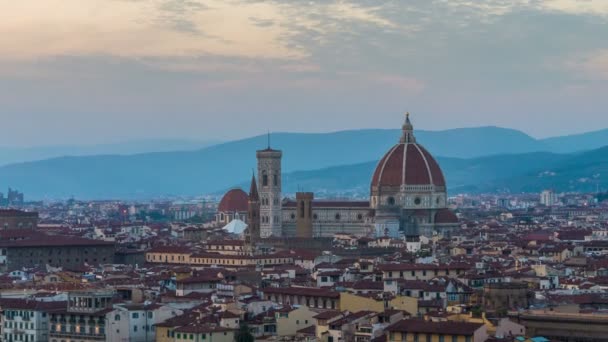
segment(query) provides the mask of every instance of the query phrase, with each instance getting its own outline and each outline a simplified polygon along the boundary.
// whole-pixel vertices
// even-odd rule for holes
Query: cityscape
[[[327,0],[21,0],[0,2],[0,79],[0,342],[608,342],[608,11],[608,0],[421,0],[399,1]]]
[[[408,113],[396,144],[380,158],[370,180],[369,200],[316,198],[313,192],[282,193],[282,151],[276,145],[253,151],[258,162],[247,189],[232,188],[220,196],[175,200],[128,201],[108,200],[25,201],[23,193],[10,189],[0,213],[2,333],[6,341],[242,341],[436,341],[484,341],[543,340],[601,341],[608,335],[608,196],[602,193],[559,193],[549,188],[540,193],[451,195],[439,164],[417,138]]]

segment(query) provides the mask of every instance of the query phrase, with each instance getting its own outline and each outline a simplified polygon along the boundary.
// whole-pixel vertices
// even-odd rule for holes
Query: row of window
[[[343,218],[342,217],[340,213],[336,213],[334,217],[335,221],[339,221]],[[364,217],[363,216],[362,214],[359,214],[356,216],[357,220],[362,221]],[[318,216],[317,214],[313,214],[312,216],[313,220],[318,220]],[[292,213],[290,217],[293,221],[294,220],[296,219],[296,215]],[[300,212],[300,217],[304,217],[302,212]]]
[[[195,334],[181,333],[175,333],[174,331],[168,330],[167,331],[167,337],[175,338],[179,340],[194,340],[195,336]],[[201,337],[199,338],[204,340],[207,338],[207,334],[203,333],[198,335]],[[223,336],[227,336],[227,332],[223,332]],[[209,333],[209,337],[213,337],[213,333]]]
[[[388,278],[393,278],[393,273],[392,271],[388,271]],[[399,277],[402,278],[404,277],[404,271],[399,271]],[[444,270],[445,275],[450,275],[450,271],[451,270],[448,269]],[[438,276],[439,275],[439,271],[437,270],[433,270],[434,276]],[[416,270],[413,270],[409,273],[411,273],[411,276],[416,276]],[[422,276],[426,276],[427,274],[427,270],[422,270]],[[462,273],[458,270],[454,273],[458,274]]]
[[[261,205],[264,205],[269,206],[270,204],[270,203],[269,199],[264,197],[264,198],[261,199]],[[275,198],[273,201],[273,205],[279,205],[279,199]]]
[[[29,318],[34,316],[36,314],[32,311],[14,310],[5,310],[4,313],[5,319],[10,320],[14,319],[16,317],[21,317],[22,319],[29,320]],[[46,317],[46,313],[43,313],[43,317]]]
[[[6,321],[5,324],[5,328],[26,329],[34,329],[34,323],[22,322],[16,322]]]
[[[57,259],[57,263],[58,265],[63,264],[67,264],[71,263],[72,259]],[[42,265],[44,261],[43,259],[38,259],[38,265]],[[52,259],[48,259],[48,264],[54,264],[54,260]],[[90,259],[86,258],[85,257],[82,261],[88,264],[89,260]],[[93,258],[91,262],[96,263],[98,262],[98,258]],[[34,259],[30,259],[29,262],[32,266],[35,262]],[[73,262],[79,263],[81,259],[77,258],[73,260],[75,261]],[[106,263],[107,259],[107,258],[103,257],[101,261]]]
[[[264,223],[270,223],[271,221],[271,217],[267,216],[262,216],[261,218],[261,222]],[[279,223],[280,221],[279,216],[274,216],[273,223]]]
[[[63,251],[65,251],[65,254],[72,254],[72,252],[78,255],[81,251],[79,249],[65,248],[51,249],[53,248],[47,250],[47,255],[51,255],[55,254],[59,255],[63,254]],[[99,251],[95,247],[91,249],[91,254],[95,254]],[[36,255],[40,255],[41,256],[44,254],[42,249],[40,249]],[[88,254],[89,254],[89,250],[88,249],[84,249],[81,253]],[[33,256],[35,255],[34,251],[30,251],[29,256]],[[18,256],[22,256],[23,254],[20,250],[17,254]]]
[[[32,334],[10,334],[4,333],[4,341],[10,342],[15,341],[32,342],[36,342],[36,335]]]
[[[264,187],[268,186],[269,182],[267,171],[263,170],[265,171],[262,171],[262,186],[264,186]],[[278,179],[278,175],[276,174],[274,174],[272,178],[273,178],[273,184],[274,186],[278,186],[279,181]]]
[[[68,333],[74,334],[78,334],[101,335],[105,335],[105,328],[102,326],[96,327],[90,326],[87,333],[86,327],[79,327],[71,325]],[[68,329],[66,325],[62,324],[63,325],[51,325],[51,332],[60,333],[67,333]]]
[[[139,312],[132,312],[131,317],[134,319],[139,319],[140,315]],[[121,316],[118,314],[116,314],[114,318],[115,321],[119,321],[121,320]],[[149,311],[147,314],[148,318],[153,318],[153,312]],[[145,317],[145,313],[143,316]]]
[[[175,261],[180,261],[184,263],[198,264],[205,265],[245,265],[250,264],[249,258],[237,259],[228,259],[220,258],[216,259],[202,258],[197,258],[189,257],[187,260],[185,256],[178,256],[177,260],[174,255],[169,256],[165,255],[164,258],[155,254],[149,254],[145,257],[149,261],[157,261],[164,262]],[[257,264],[263,264],[267,265],[276,264],[283,264],[288,262],[292,259],[280,258],[273,258],[271,259],[261,259],[256,261]]]
[[[437,337],[439,342],[458,342],[458,335],[448,335],[449,339],[446,339],[446,335],[441,334]],[[402,333],[402,337],[401,337],[403,341],[409,340],[411,339],[406,338],[409,334],[412,338],[413,342],[422,342],[420,337],[418,333]],[[423,334],[425,342],[431,342],[433,334]],[[390,335],[390,340],[395,342],[395,333],[391,332]],[[465,342],[472,342],[472,337],[467,335],[465,338]]]

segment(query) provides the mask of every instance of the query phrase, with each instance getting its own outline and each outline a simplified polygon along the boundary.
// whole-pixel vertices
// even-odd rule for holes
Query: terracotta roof
[[[23,299],[9,298],[2,298],[0,301],[0,306],[3,310],[10,309],[28,310],[37,311],[46,311],[44,312],[65,310],[67,307],[67,301],[40,301]]]
[[[232,189],[225,194],[221,200],[218,206],[218,212],[246,212],[248,209],[248,195],[241,189]]]
[[[38,212],[30,212],[14,209],[0,209],[0,217],[16,217],[14,216],[23,217],[38,217]]]
[[[316,334],[316,328],[315,324],[310,326],[296,331],[298,332],[295,333],[309,336],[315,336]]]
[[[457,335],[472,336],[480,328],[485,325],[480,323],[454,322],[444,321],[446,322],[434,322],[415,319],[407,319],[395,323],[384,329],[389,332],[400,332],[423,333],[432,333],[452,335]]]
[[[324,297],[339,298],[340,296],[339,292],[329,290],[325,289],[304,287],[288,287],[280,288],[268,287],[260,290],[265,294],[273,294],[296,295]]]
[[[380,187],[384,186],[397,187],[403,185],[426,185],[445,186],[445,180],[442,172],[438,164],[429,152],[423,147],[416,143],[399,143],[388,151],[378,164],[373,175],[371,185],[373,187]]]
[[[7,239],[0,240],[0,246],[7,248],[32,247],[42,247],[57,246],[61,247],[76,246],[113,246],[114,242],[109,242],[70,236],[48,235],[42,233],[38,233],[34,235],[20,239],[16,239],[6,240]]]

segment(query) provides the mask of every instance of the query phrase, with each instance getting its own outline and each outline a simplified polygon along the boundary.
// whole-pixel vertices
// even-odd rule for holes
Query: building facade
[[[258,188],[260,199],[260,212],[261,224],[260,231],[261,237],[266,238],[272,236],[278,237],[282,236],[282,217],[281,213],[282,203],[282,173],[281,169],[282,153],[283,152],[269,148],[257,151],[256,155],[258,164]]]
[[[113,291],[98,291],[96,292],[75,292],[69,293],[67,307],[62,311],[58,312],[56,311],[50,314],[50,327],[49,338],[50,342],[73,341],[90,342],[107,341],[107,321],[106,314],[112,311]]]
[[[37,228],[38,220],[38,212],[28,212],[19,210],[11,209],[7,209],[5,210],[0,210],[0,230],[4,230],[23,229],[33,230]]]
[[[110,263],[114,263],[114,257],[115,247],[113,242],[72,237],[60,236],[51,236],[40,233],[38,234],[27,234],[16,239],[4,239],[0,240],[0,268],[6,270],[13,270],[25,268],[50,266],[67,268],[74,267],[80,267],[84,264],[95,265]]]
[[[397,144],[390,149],[380,160],[372,176],[369,201],[348,201],[314,200],[314,193],[297,193],[295,199],[282,199],[281,151],[269,148],[257,151],[258,175],[258,186],[260,201],[260,237],[312,238],[331,237],[338,233],[345,233],[359,236],[394,237],[406,237],[415,242],[420,234],[429,237],[437,234],[447,236],[458,227],[458,217],[447,208],[447,189],[445,179],[439,165],[430,153],[416,141],[408,112],[402,128],[402,134]]]

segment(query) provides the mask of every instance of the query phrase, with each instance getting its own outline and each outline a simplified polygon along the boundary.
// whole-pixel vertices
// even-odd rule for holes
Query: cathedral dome
[[[218,212],[246,212],[248,209],[248,195],[241,189],[232,189],[225,194],[221,200],[218,207]]]
[[[445,189],[445,180],[441,169],[436,161],[430,153],[422,146],[416,142],[413,133],[413,128],[410,122],[408,114],[403,129],[403,135],[399,143],[392,147],[384,156],[378,164],[373,175],[371,185],[372,190],[384,188],[402,188],[408,186],[428,186],[433,189],[441,190]]]

